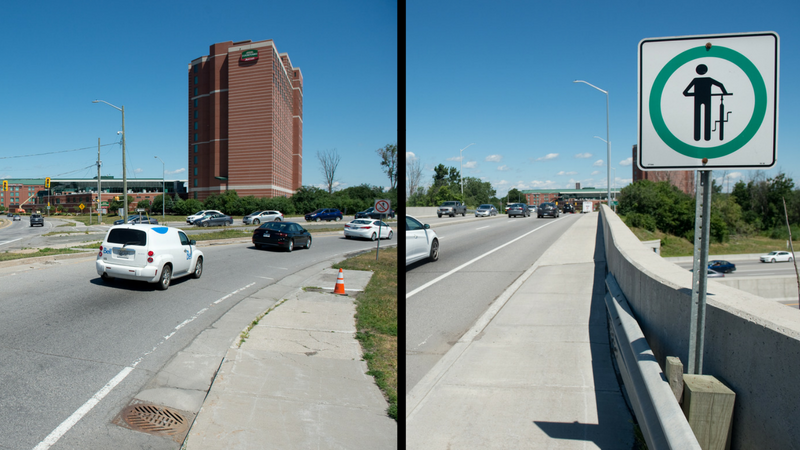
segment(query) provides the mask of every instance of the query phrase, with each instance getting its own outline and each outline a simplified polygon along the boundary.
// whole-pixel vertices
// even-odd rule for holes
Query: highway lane
[[[109,393],[81,419],[72,425],[52,449],[93,448],[137,449],[142,448],[178,449],[178,443],[125,429],[110,422],[170,359],[239,302],[264,287],[322,260],[343,257],[348,253],[376,247],[374,242],[346,240],[341,235],[315,236],[312,249],[289,252],[256,250],[251,244],[222,245],[202,248],[206,258],[203,276],[198,280],[185,278],[177,281],[166,291],[158,291],[150,285],[119,280],[109,285],[103,284],[95,271],[93,258],[51,263],[25,263],[0,270],[3,294],[0,298],[0,386],[0,449],[31,449],[41,442],[120,374],[125,374]],[[243,323],[228,337],[232,340],[247,323]]]
[[[406,395],[419,381],[488,308],[492,302],[543,254],[577,218],[577,215],[566,215],[558,219],[544,218],[510,218],[502,216],[465,220],[459,218],[421,218],[422,223],[431,223],[440,239],[440,258],[436,263],[422,262],[409,266],[406,271]],[[452,224],[446,226],[440,225],[446,219]]]
[[[762,263],[757,259],[740,260],[732,259],[728,260],[736,265],[736,271],[725,274],[725,277],[741,278],[752,277],[777,276],[782,276],[795,275],[795,268],[793,263],[786,262],[774,263]],[[688,270],[692,269],[692,262],[681,262],[676,264]],[[709,260],[716,259],[709,256]]]

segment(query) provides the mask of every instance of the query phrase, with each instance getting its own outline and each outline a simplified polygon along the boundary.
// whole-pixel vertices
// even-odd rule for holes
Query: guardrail
[[[626,392],[649,450],[671,449],[697,450],[701,448],[672,391],[643,334],[631,312],[628,304],[613,275],[609,273],[606,277],[607,292],[605,298],[606,307],[608,312],[612,346]]]

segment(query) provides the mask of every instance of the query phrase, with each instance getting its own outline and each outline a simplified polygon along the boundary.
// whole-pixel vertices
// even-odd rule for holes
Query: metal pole
[[[611,206],[611,184],[610,180],[611,176],[611,169],[610,162],[611,154],[609,132],[609,92],[605,91],[606,96],[607,116],[607,137],[606,141],[607,145],[607,194],[609,206]],[[615,211],[614,206],[611,210]]]
[[[794,265],[797,280],[798,284],[798,299],[800,299],[800,272],[798,272],[797,261],[796,263],[795,254],[793,248],[791,229],[789,222],[787,209],[785,202],[785,198],[782,198],[783,202],[786,223],[788,231],[789,239],[790,250],[792,254],[792,261]]]
[[[710,232],[711,170],[702,170],[697,172],[695,235],[694,233],[693,283],[690,324],[688,374],[702,374],[704,335],[707,285],[708,251]]]
[[[128,218],[128,210],[127,187],[126,160],[126,142],[125,121],[125,117],[124,104],[121,108],[122,116],[122,159],[123,181],[124,212],[123,223],[127,224]]]
[[[98,173],[97,171],[98,187],[98,198],[97,202],[98,218],[98,224],[102,224],[102,211],[101,178],[101,168],[100,151],[101,147],[100,142],[100,138],[98,138],[98,154],[97,165]]]

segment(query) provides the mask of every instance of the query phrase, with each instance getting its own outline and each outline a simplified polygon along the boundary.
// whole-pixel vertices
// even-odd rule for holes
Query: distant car
[[[195,220],[202,218],[206,215],[209,214],[222,214],[222,212],[221,211],[213,210],[202,210],[192,215],[187,216],[186,220],[187,224],[193,224]]]
[[[355,213],[355,217],[356,219],[360,218],[381,219],[387,214],[382,214],[374,211],[374,207],[370,207],[363,211]],[[390,210],[388,214],[388,218],[395,218],[395,210]]]
[[[17,214],[13,216],[13,221],[21,221],[21,218],[19,214]]]
[[[574,213],[575,211],[575,209],[573,205],[569,203],[566,203],[563,208],[563,211],[565,214],[570,213]]]
[[[329,221],[333,220],[338,221],[342,220],[343,216],[341,212],[337,209],[331,208],[322,208],[314,211],[305,215],[305,221],[314,221],[318,222],[321,220]]]
[[[431,229],[429,224],[423,224],[416,218],[406,215],[406,228],[404,232],[406,241],[406,265],[426,259],[432,262],[438,261],[439,256],[439,242],[437,234]]]
[[[258,249],[265,247],[277,247],[284,248],[290,252],[296,247],[309,249],[312,244],[312,237],[310,233],[299,224],[292,222],[265,222],[258,227],[253,231],[252,240],[254,246]]]
[[[14,215],[13,212],[8,212],[7,215],[7,217],[12,217],[12,219]]]
[[[157,219],[153,218],[148,218],[147,216],[139,215],[133,215],[128,217],[128,224],[158,224]],[[113,225],[120,225],[124,223],[124,218],[115,221]]]
[[[31,227],[37,225],[44,227],[44,218],[41,214],[35,213],[33,213],[30,218],[30,225]]]
[[[483,204],[478,207],[475,212],[475,217],[480,217],[497,216],[498,212],[495,206],[491,204]]]
[[[508,207],[507,212],[509,218],[512,217],[519,216],[526,217],[530,217],[530,211],[527,205],[523,203],[515,203]]]
[[[156,283],[158,289],[167,290],[172,279],[187,276],[198,278],[202,275],[204,258],[202,251],[198,250],[194,240],[190,240],[183,231],[172,227],[137,224],[138,225],[118,225],[110,228],[103,241],[96,259],[96,270],[104,282],[109,282],[115,278],[145,281],[149,283]]]
[[[276,221],[284,221],[284,216],[281,212],[273,210],[266,210],[264,211],[256,211],[248,215],[243,218],[243,223],[248,225],[253,224],[257,225],[263,222]]]
[[[724,277],[724,274],[710,269],[707,269],[707,278],[713,278]],[[689,269],[690,272],[693,272],[693,269]]]
[[[730,273],[736,270],[736,265],[727,261],[719,260],[712,260],[714,261],[709,261],[708,268],[714,271],[724,273]]]
[[[379,220],[373,219],[356,219],[344,225],[344,234],[345,238],[357,237],[359,238],[370,239],[374,241],[379,238],[392,240],[393,234],[393,230],[385,223]]]
[[[544,202],[539,205],[537,212],[537,217],[541,218],[544,216],[550,216],[554,218],[558,218],[560,214],[559,210],[555,203],[549,202]]]
[[[215,226],[224,226],[233,224],[233,218],[227,215],[221,213],[217,214],[206,215],[202,219],[195,220],[194,225],[204,227]]]
[[[765,263],[786,262],[793,262],[793,257],[791,252],[785,251],[773,251],[769,253],[760,257],[760,261]]]

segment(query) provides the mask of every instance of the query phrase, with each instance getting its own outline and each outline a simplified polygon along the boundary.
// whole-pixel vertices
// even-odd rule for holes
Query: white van
[[[144,281],[157,284],[158,289],[165,290],[169,287],[171,279],[190,275],[194,278],[198,278],[202,275],[204,254],[196,248],[195,240],[190,240],[183,231],[172,227],[143,224],[113,226],[108,232],[100,248],[96,261],[96,270],[103,280],[107,282],[115,278]]]

